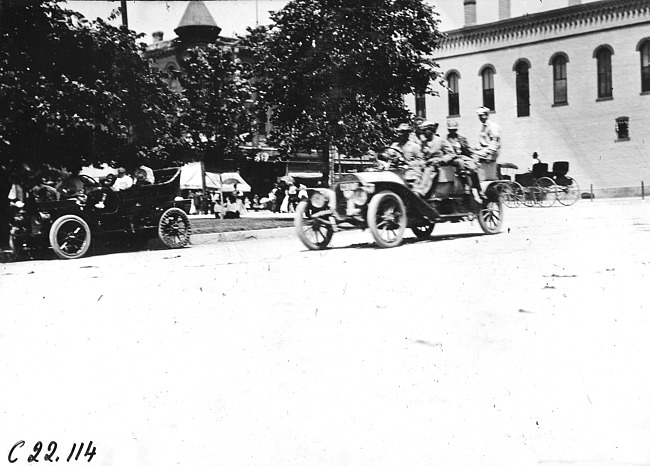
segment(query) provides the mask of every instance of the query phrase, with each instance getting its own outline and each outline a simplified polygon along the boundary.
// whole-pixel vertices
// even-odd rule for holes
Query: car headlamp
[[[357,206],[361,206],[366,204],[368,200],[368,194],[366,190],[362,188],[359,188],[354,191],[354,202]]]
[[[324,207],[325,206],[327,202],[327,198],[323,193],[319,192],[314,192],[311,197],[310,200],[311,205],[315,208],[319,209]]]

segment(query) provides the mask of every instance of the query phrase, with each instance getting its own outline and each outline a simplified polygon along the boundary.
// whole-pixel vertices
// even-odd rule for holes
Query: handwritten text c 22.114
[[[48,445],[43,457],[43,461],[55,463],[61,461],[69,462],[74,461],[81,461],[85,460],[90,463],[96,453],[96,449],[93,445],[92,440],[88,443],[84,453],[84,441],[79,444],[73,442],[67,457],[61,457],[56,454],[58,446],[57,441],[51,441]],[[9,451],[8,456],[9,463],[15,463],[19,461],[25,461],[28,463],[39,462],[39,456],[42,452],[43,448],[43,442],[37,441],[33,446],[33,451],[30,453],[26,453],[21,456],[21,451],[25,446],[26,443],[23,439],[15,443]]]

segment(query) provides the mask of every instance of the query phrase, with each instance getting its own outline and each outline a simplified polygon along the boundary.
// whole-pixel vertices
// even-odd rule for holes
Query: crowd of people
[[[478,203],[484,199],[477,172],[480,161],[492,162],[497,160],[501,144],[500,130],[497,124],[489,120],[490,109],[483,107],[478,107],[477,114],[481,124],[478,136],[478,144],[472,148],[466,138],[459,133],[458,121],[451,119],[447,121],[447,137],[442,137],[437,133],[438,123],[421,120],[417,122],[414,128],[405,123],[396,127],[397,139],[379,158],[386,168],[401,169],[405,171],[405,178],[415,193],[424,198],[428,196],[433,186],[433,181],[440,166],[447,165],[455,166],[468,192],[473,194]]]
[[[303,184],[298,185],[294,182],[281,179],[278,183],[274,183],[273,187],[270,191],[267,196],[260,199],[254,199],[253,205],[261,209],[265,209],[277,213],[291,213],[295,212],[297,206],[300,201],[307,198],[307,187]]]

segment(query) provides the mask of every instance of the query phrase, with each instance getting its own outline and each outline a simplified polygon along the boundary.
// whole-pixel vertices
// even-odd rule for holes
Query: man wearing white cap
[[[478,144],[475,154],[481,159],[487,161],[496,161],[499,153],[501,142],[500,129],[498,125],[492,121],[489,120],[490,109],[486,107],[479,107],[476,111],[481,122],[481,127],[479,131]]]

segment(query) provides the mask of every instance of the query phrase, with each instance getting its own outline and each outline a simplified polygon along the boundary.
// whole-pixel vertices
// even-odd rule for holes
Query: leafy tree
[[[179,97],[170,91],[161,75],[142,56],[143,44],[137,45],[137,34],[125,28],[114,27],[99,19],[90,22],[80,14],[60,7],[56,1],[32,1],[4,0],[0,20],[0,157],[8,163],[66,167],[91,163],[107,163],[133,167],[145,162],[155,167],[172,161],[179,156],[170,152],[184,149],[183,130],[178,118]]]
[[[272,14],[273,26],[248,31],[247,43],[253,53],[260,103],[271,109],[274,128],[270,136],[270,142],[288,150],[319,147],[333,140],[342,152],[353,154],[381,148],[392,134],[391,128],[411,117],[404,104],[403,96],[412,93],[434,92],[429,84],[439,78],[436,64],[430,57],[440,38],[437,13],[421,0],[292,0],[284,9]]]
[[[249,80],[250,76],[248,71],[240,61],[234,57],[233,53],[216,44],[209,44],[190,49],[182,66],[184,71],[180,76],[180,81],[187,104],[182,120],[186,128],[191,150],[211,168],[224,168],[228,160],[235,164],[243,155],[240,147],[246,136],[252,134],[254,127],[254,117],[252,113],[252,88]]]

